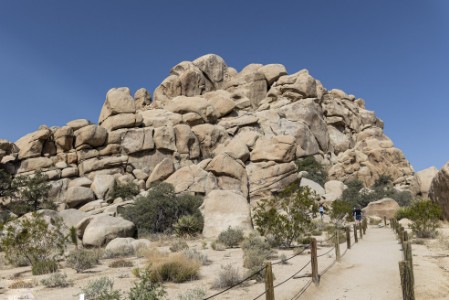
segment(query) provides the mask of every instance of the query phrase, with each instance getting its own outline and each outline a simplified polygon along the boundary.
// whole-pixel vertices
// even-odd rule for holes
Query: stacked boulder
[[[205,216],[205,234],[214,236],[218,231],[216,219],[238,225],[245,229],[251,229],[250,209],[255,203],[299,179],[295,159],[312,155],[328,168],[331,179],[342,181],[358,179],[370,186],[380,174],[390,175],[399,185],[413,176],[413,169],[402,153],[383,132],[383,122],[371,111],[365,109],[364,101],[339,90],[328,91],[305,70],[289,75],[284,66],[277,64],[265,65],[251,64],[239,72],[227,65],[220,56],[209,54],[190,62],[184,61],[172,68],[169,75],[155,91],[153,101],[148,91],[140,88],[132,98],[129,88],[113,88],[108,92],[97,125],[82,119],[72,121],[61,127],[42,127],[38,130],[23,137],[15,143],[0,142],[0,157],[5,168],[15,175],[30,174],[40,169],[50,177],[52,188],[50,195],[61,209],[75,208],[90,214],[105,213],[105,206],[113,204],[111,192],[117,184],[135,182],[143,192],[154,182],[163,181],[173,184],[176,193],[193,193],[207,196],[203,209]],[[324,199],[333,200],[341,194],[343,186],[340,182],[323,189]],[[97,224],[91,219],[88,224]]]

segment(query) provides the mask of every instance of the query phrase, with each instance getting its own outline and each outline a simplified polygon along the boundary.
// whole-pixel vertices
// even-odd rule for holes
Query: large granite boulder
[[[364,214],[367,216],[376,216],[382,218],[387,217],[387,219],[390,219],[394,217],[396,213],[399,209],[399,204],[393,199],[389,198],[385,198],[377,201],[370,202],[367,207],[363,209]]]
[[[443,215],[445,219],[449,219],[449,162],[447,162],[433,179],[430,187],[429,196],[433,202],[438,203],[441,207],[443,211]]]

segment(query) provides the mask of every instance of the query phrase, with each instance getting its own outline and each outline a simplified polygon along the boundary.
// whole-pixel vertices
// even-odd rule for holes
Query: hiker
[[[356,208],[355,206],[353,210],[353,214],[356,224],[358,225],[360,222],[362,218],[362,211],[360,207],[358,205]]]
[[[319,211],[321,218],[321,220],[323,220],[324,212],[324,207],[322,203],[321,203],[319,207]]]

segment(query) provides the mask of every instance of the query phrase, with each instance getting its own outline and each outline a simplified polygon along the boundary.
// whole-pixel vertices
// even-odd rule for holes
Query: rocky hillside
[[[71,121],[62,127],[42,127],[13,143],[0,140],[0,155],[2,167],[12,174],[31,174],[40,168],[50,177],[52,187],[51,196],[61,210],[71,208],[96,212],[113,201],[110,195],[114,185],[133,181],[144,191],[154,181],[165,181],[173,184],[177,193],[190,192],[206,195],[204,207],[207,228],[208,220],[222,220],[228,226],[227,216],[247,222],[250,227],[249,212],[252,203],[279,190],[299,177],[295,159],[312,155],[327,167],[330,178],[342,181],[358,179],[370,186],[380,174],[389,175],[397,185],[409,188],[416,194],[421,190],[412,168],[402,153],[383,132],[383,123],[373,112],[366,109],[364,100],[335,89],[329,91],[305,69],[289,75],[282,64],[251,64],[238,72],[217,55],[209,54],[192,61],[184,61],[173,67],[169,75],[154,92],[153,100],[148,90],[140,89],[132,96],[128,88],[113,88],[108,92],[97,124],[83,119]]]

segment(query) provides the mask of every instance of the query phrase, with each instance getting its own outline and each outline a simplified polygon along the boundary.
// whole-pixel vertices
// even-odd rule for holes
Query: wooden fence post
[[[265,282],[266,296],[266,300],[275,300],[274,293],[273,279],[272,266],[271,262],[267,262],[266,264],[265,277]]]
[[[346,233],[347,249],[351,249],[351,245],[350,232],[350,227],[348,226],[345,227]]]
[[[354,235],[355,243],[358,243],[357,228],[356,224],[353,224]]]
[[[414,292],[414,282],[413,277],[411,273],[412,267],[410,262],[408,261],[399,261],[399,266],[401,281],[402,292],[403,296],[403,300],[413,300],[415,299]]]
[[[368,222],[366,218],[364,218],[362,223],[363,225],[363,234],[365,235],[366,233]]]
[[[313,281],[315,285],[319,285],[318,263],[317,254],[317,242],[315,238],[312,238],[310,247],[311,249],[311,259],[312,277],[312,281]]]
[[[360,239],[363,239],[363,236],[362,223],[359,223],[359,227]]]
[[[384,226],[387,227],[387,219],[385,215],[384,218]]]
[[[399,228],[399,232],[398,233],[401,245],[403,245],[404,239],[403,240],[404,236],[403,237],[404,228],[402,226]]]
[[[339,234],[339,230],[340,229],[336,228],[336,236],[335,247],[336,259],[339,263],[341,257],[340,252],[340,243]]]

